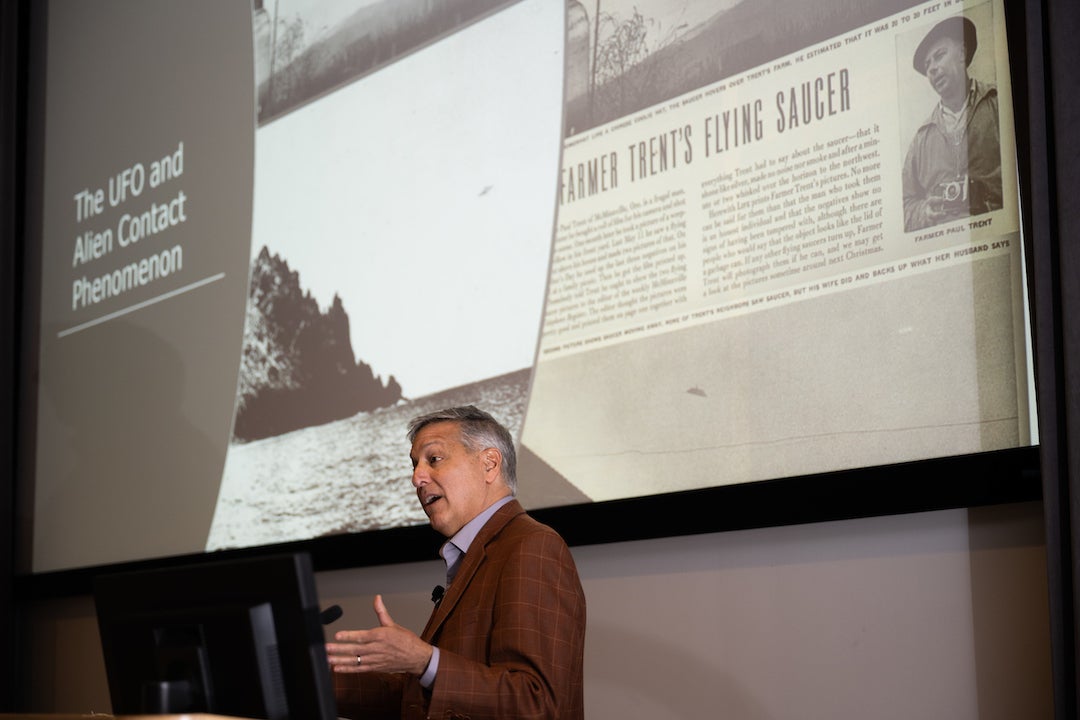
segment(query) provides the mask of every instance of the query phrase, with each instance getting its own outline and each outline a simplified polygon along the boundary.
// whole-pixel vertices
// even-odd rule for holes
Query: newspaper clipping
[[[556,233],[544,319],[523,444],[595,501],[1016,446],[1031,443],[1019,225],[1008,59],[1001,2],[814,3],[815,22],[799,2],[745,0],[740,3],[601,3],[572,7],[568,24],[566,121]],[[680,94],[663,98],[657,86],[681,88]]]

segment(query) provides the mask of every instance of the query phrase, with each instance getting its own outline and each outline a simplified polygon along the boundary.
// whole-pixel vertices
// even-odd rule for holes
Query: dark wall
[[[16,620],[14,595],[15,471],[14,437],[16,426],[15,394],[17,390],[16,360],[18,327],[16,310],[19,293],[19,263],[17,238],[22,235],[22,191],[24,162],[23,149],[25,106],[26,34],[27,0],[0,3],[0,711],[13,709],[17,687]]]
[[[1026,25],[1028,67],[1014,85],[1026,93],[1027,114],[1017,114],[1018,146],[1021,171],[1030,173],[1023,204],[1028,210],[1025,226],[1034,278],[1032,291],[1044,504],[1046,516],[1049,590],[1056,718],[1064,720],[1078,717],[1077,687],[1080,683],[1077,659],[1080,567],[1080,355],[1080,206],[1076,201],[1080,186],[1080,133],[1080,76],[1075,72],[1080,55],[1080,4],[1072,0],[1048,0],[1020,2],[1006,1],[1007,10]]]

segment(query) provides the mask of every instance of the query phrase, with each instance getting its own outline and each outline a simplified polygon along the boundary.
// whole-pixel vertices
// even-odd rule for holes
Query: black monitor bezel
[[[103,574],[94,581],[94,599],[114,714],[205,712],[238,716],[309,717],[315,720],[334,720],[336,713],[311,559],[305,553],[286,553]],[[173,658],[185,679],[206,675],[208,683],[196,682],[198,700],[193,706],[175,707],[145,706],[144,692],[151,683],[177,680],[177,676],[165,677],[160,648],[155,646],[154,635],[166,629],[196,629],[202,634],[196,654],[194,646],[178,650]],[[268,647],[281,672],[260,679],[258,665]],[[257,609],[263,611],[264,621],[272,618],[273,638],[264,635],[271,623],[257,631],[246,616]],[[272,698],[283,695],[288,705],[273,712]]]

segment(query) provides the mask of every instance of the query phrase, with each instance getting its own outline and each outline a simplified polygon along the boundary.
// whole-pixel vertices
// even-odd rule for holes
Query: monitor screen
[[[203,712],[248,718],[333,720],[336,712],[310,558],[303,552],[110,574],[97,577],[94,595],[113,711],[117,714],[154,714]]]

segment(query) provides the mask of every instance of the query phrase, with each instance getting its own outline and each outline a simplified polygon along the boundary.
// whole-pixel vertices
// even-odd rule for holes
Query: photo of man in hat
[[[995,85],[969,76],[969,68],[978,46],[976,27],[968,17],[956,16],[940,21],[926,34],[914,52],[912,62],[914,69],[926,78],[940,99],[931,113],[917,129],[908,151],[903,170],[903,191],[905,231],[915,231],[959,218],[982,214],[1002,207],[1001,160],[997,90]]]

